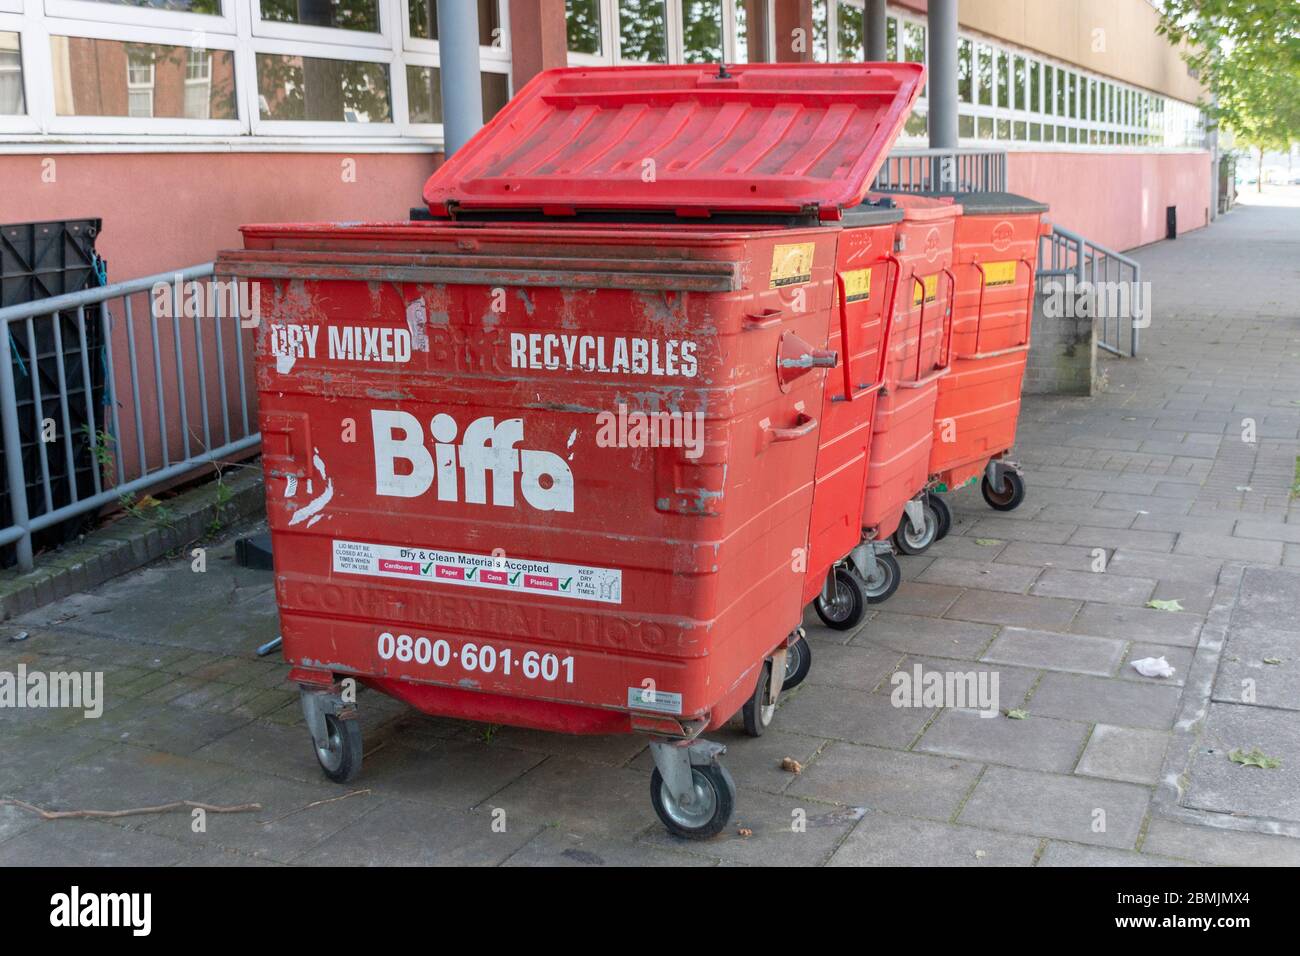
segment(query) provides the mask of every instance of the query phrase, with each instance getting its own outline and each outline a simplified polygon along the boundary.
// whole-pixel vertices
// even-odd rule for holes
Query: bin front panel
[[[361,227],[336,231],[246,230],[249,251],[222,256],[222,272],[262,278],[257,374],[285,656],[295,664],[345,673],[608,710],[702,716],[756,677],[758,664],[799,622],[803,602],[795,558],[807,543],[824,372],[817,369],[780,387],[775,359],[783,331],[821,348],[826,343],[837,229],[772,230],[745,235],[617,230],[409,228]],[[780,311],[782,320],[769,328],[756,318]],[[607,725],[575,720],[567,730]]]
[[[1028,344],[1030,295],[1036,264],[1041,215],[973,215],[968,211],[957,223],[954,245],[954,269],[957,285],[953,322],[953,355],[966,357]]]
[[[835,302],[830,314],[829,348],[839,354],[841,367],[829,372],[826,379],[809,545],[808,574],[804,590],[805,603],[818,595],[828,569],[861,542],[861,523],[858,505],[863,496],[877,398],[886,314],[898,273],[888,261],[894,243],[895,223],[841,231],[836,256]],[[848,363],[847,385],[843,364]],[[843,336],[847,325],[848,344]]]
[[[914,63],[767,64],[643,66],[557,69],[536,75],[491,121],[434,173],[424,188],[424,199],[435,216],[445,216],[461,210],[534,210],[557,216],[585,211],[669,210],[692,216],[721,211],[793,213],[815,210],[828,220],[861,200],[902,127],[923,82],[924,68]]]

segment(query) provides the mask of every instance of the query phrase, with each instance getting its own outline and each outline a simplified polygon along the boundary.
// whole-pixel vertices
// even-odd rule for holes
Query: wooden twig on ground
[[[130,816],[162,813],[184,808],[200,809],[212,813],[230,813],[249,812],[262,809],[262,804],[250,803],[231,806],[220,806],[185,800],[152,807],[131,808],[118,810],[76,810],[50,811],[19,799],[0,799],[0,806],[14,806],[38,814],[42,819],[51,820],[73,818],[117,818]]]

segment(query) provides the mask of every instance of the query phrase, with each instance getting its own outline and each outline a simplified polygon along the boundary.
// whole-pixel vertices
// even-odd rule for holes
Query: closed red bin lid
[[[776,64],[700,65],[557,69],[541,73],[428,180],[423,196],[434,216],[451,216],[463,211],[532,212],[560,216],[594,212],[668,211],[683,216],[706,217],[715,212],[795,214],[815,209],[822,219],[833,220],[862,200],[903,125],[922,84],[925,68],[915,63]]]

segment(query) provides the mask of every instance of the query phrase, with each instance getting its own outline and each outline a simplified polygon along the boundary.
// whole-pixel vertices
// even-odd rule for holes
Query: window
[[[817,62],[829,62],[829,11],[828,4],[832,0],[811,0],[811,8],[813,32],[813,59]]]
[[[769,0],[735,0],[735,18],[736,30],[735,45],[737,62],[768,62],[770,58],[770,19]]]
[[[666,14],[665,0],[619,0],[619,17],[620,57],[625,60],[659,63],[667,63]]]
[[[11,115],[22,115],[26,112],[24,95],[21,51],[19,34],[14,32],[0,32],[0,116]]]
[[[603,55],[601,7],[600,0],[566,0],[567,45],[570,52],[597,55]],[[414,8],[419,0],[411,0],[414,17]],[[413,23],[411,32],[415,35],[415,28]]]
[[[1077,87],[1078,75],[1070,71],[1068,75],[1067,95],[1068,115],[1071,119],[1078,119]]]
[[[153,95],[155,83],[155,73],[152,55],[147,51],[129,50],[126,58],[128,102],[128,115],[134,117],[153,117]]]
[[[1036,113],[1041,111],[1040,82],[1040,63],[1037,61],[1030,61],[1029,66],[1029,110]]]
[[[959,41],[958,54],[958,94],[960,102],[969,104],[973,103],[972,44],[969,39],[963,39]]]
[[[301,2],[297,0],[260,0],[261,17],[265,21],[324,27],[375,33],[379,32],[379,0],[330,0],[326,2]],[[412,3],[414,17],[414,8],[423,4]]]
[[[959,115],[958,132],[960,138],[973,138],[974,134],[975,118],[969,114],[963,113]]]
[[[921,24],[910,22],[904,23],[904,42],[903,61],[908,62],[925,63],[926,38],[926,27]]]
[[[1014,108],[1019,111],[1024,111],[1027,107],[1026,74],[1026,62],[1024,58],[1017,56],[1013,62]]]
[[[978,105],[993,106],[993,66],[992,51],[988,46],[981,44],[977,46]]]
[[[229,50],[209,50],[208,75],[202,104],[187,88],[191,48],[80,37],[54,36],[50,38],[56,116],[212,119],[235,119],[237,115],[233,54]]]
[[[723,61],[723,49],[722,0],[682,0],[682,42],[684,63],[717,63]]]
[[[408,17],[410,36],[415,39],[438,40],[437,9],[437,0],[406,0],[409,12]],[[496,0],[474,0],[478,7],[478,20],[479,42],[481,46],[501,46],[501,27],[499,6]],[[343,3],[376,2],[378,0],[342,0]],[[280,3],[300,4],[301,0],[275,0]],[[262,0],[264,7],[264,18],[266,0]],[[378,30],[377,22],[373,29]],[[340,0],[331,0],[337,4]]]
[[[892,61],[898,61],[898,22],[896,17],[887,17],[886,26],[886,32],[887,60]]]
[[[441,124],[443,120],[440,72],[437,67],[407,65],[406,70],[410,116],[410,122],[420,124]],[[509,99],[508,78],[504,73],[481,73],[481,90],[485,123],[505,106]]]
[[[1043,112],[1049,116],[1054,114],[1055,101],[1054,88],[1054,80],[1055,70],[1050,66],[1044,65],[1043,88]]]
[[[221,0],[91,0],[91,2],[106,3],[128,6],[149,8],[154,10],[187,12],[196,14],[221,15]]]
[[[296,55],[258,53],[256,59],[260,118],[273,121],[310,121],[363,123],[390,123],[392,119],[388,65],[384,63],[308,57]]]
[[[839,0],[837,11],[838,59],[844,61],[862,61],[865,55],[864,38],[864,13],[861,7]]]
[[[202,49],[192,48],[188,52],[184,91],[186,116],[203,119],[209,118],[208,109],[210,103],[212,74],[211,65],[211,52]]]
[[[998,51],[996,62],[998,97],[997,105],[1004,109],[1010,107],[1009,71],[1009,57],[1004,52]]]

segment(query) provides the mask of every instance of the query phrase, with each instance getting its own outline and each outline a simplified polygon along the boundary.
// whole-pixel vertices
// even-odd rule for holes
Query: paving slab
[[[919,820],[873,812],[862,820],[831,858],[830,866],[907,866],[982,867],[1027,866],[1033,864],[1040,842],[1037,838],[1012,835],[945,823]]]
[[[1122,640],[1010,627],[1005,627],[980,660],[987,662],[1002,663],[1049,670],[1059,670],[1103,676],[1113,675],[1122,660],[1127,644]]]
[[[1204,620],[1203,616],[1194,613],[1166,611],[1148,608],[1137,608],[1097,603],[1087,603],[1069,623],[1067,629],[1073,633],[1195,648],[1198,642]]]
[[[1195,861],[1214,865],[1247,867],[1262,866],[1300,867],[1300,839],[1212,826],[1198,826],[1156,815],[1151,820],[1142,845],[1142,854]]]
[[[980,765],[960,760],[834,741],[791,782],[786,792],[788,796],[941,820],[950,820],[979,776]]]
[[[1164,755],[1171,737],[1167,732],[1144,730],[1098,723],[1094,728],[1075,772],[1082,775],[1142,784],[1154,785],[1158,780]]]
[[[852,640],[853,645],[873,645],[909,653],[975,660],[995,637],[998,628],[990,625],[881,611]]]
[[[1221,813],[1236,813],[1300,823],[1300,713],[1239,704],[1212,703],[1188,777],[1190,781],[1183,799],[1184,806]],[[1234,750],[1251,751],[1257,748],[1268,757],[1280,760],[1281,767],[1268,769],[1231,762],[1230,755]]]
[[[1128,784],[994,766],[987,769],[958,818],[959,823],[1076,842],[1131,849],[1135,847],[1150,798],[1149,789]]]
[[[1037,862],[1037,867],[1183,867],[1197,865],[1187,861],[1175,860],[1138,852],[1063,842],[1052,840]]]
[[[1082,605],[1079,601],[1037,596],[1004,594],[981,591],[967,591],[952,606],[946,615],[951,619],[985,623],[1047,629],[1066,629]]]
[[[1030,715],[1023,719],[1012,719],[1000,713],[993,717],[983,717],[977,712],[966,710],[945,710],[925,732],[914,750],[982,762],[1065,773],[1073,768],[1087,738],[1089,728],[1087,724]]]
[[[1213,696],[1215,700],[1238,703],[1253,703],[1260,706],[1295,711],[1300,709],[1300,630],[1284,630],[1262,627],[1243,626],[1232,628],[1227,639],[1214,686]]]
[[[857,743],[904,749],[908,747],[935,712],[934,708],[918,707],[895,707],[884,693],[846,693],[842,688],[804,685],[778,711],[781,729],[814,736],[828,736]]]
[[[1181,695],[1179,687],[1138,684],[1123,680],[1062,673],[1047,673],[1036,688],[1027,707],[1031,714],[1091,722],[1105,722],[1121,726],[1168,731],[1173,725]]]

